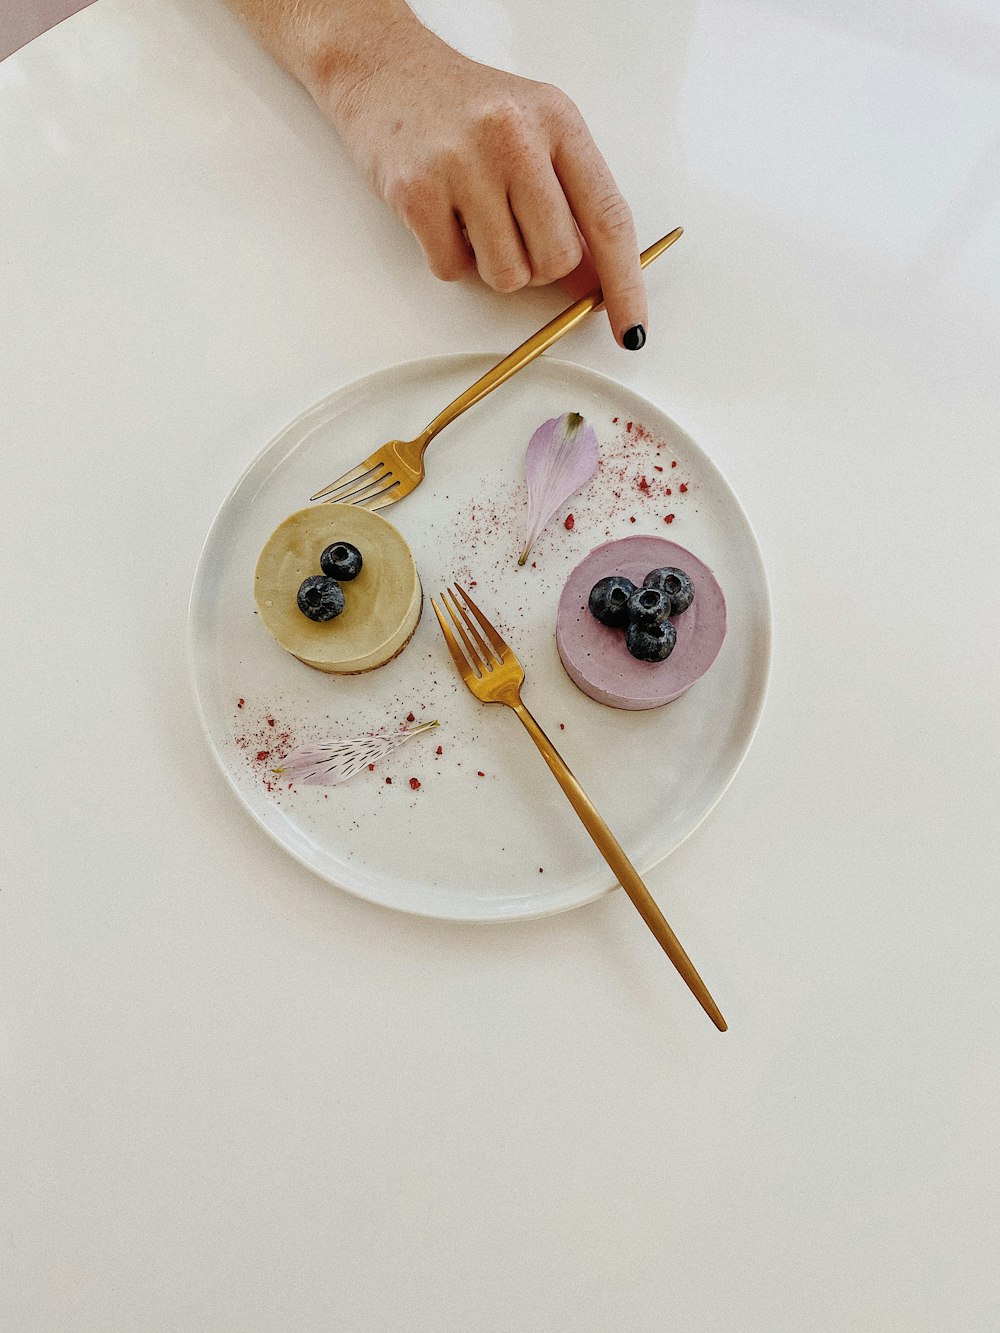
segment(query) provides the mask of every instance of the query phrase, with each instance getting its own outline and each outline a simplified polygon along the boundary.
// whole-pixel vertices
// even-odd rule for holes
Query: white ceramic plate
[[[526,669],[525,698],[642,873],[669,855],[710,812],[738,770],[761,714],[770,662],[770,603],[762,559],[748,520],[730,487],[704,452],[655,406],[612,380],[570,363],[543,357],[447,428],[429,447],[425,482],[410,497],[382,512],[410,541],[428,598],[457,577],[506,635]],[[411,436],[500,357],[461,355],[412,362],[376,373],[329,396],[290,425],[257,456],[226,499],[211,528],[196,573],[190,605],[189,646],[195,691],[209,743],[235,791],[255,819],[296,858],[330,882],[373,902],[431,917],[485,921],[529,918],[576,907],[614,887],[610,873],[512,712],[479,704],[458,680],[428,602],[412,642],[397,659],[369,675],[338,679],[309,669],[278,647],[258,619],[251,590],[258,550],[283,518],[387,438]],[[728,601],[729,629],[721,653],[706,677],[665,708],[633,713],[602,707],[579,692],[564,674],[555,646],[555,611],[566,576],[593,546],[637,531],[664,535],[695,552],[714,570]],[[597,429],[603,458],[598,476],[549,524],[524,568],[518,566],[526,512],[523,461],[528,438],[543,420],[570,410],[581,412]],[[376,769],[335,787],[287,787],[271,770],[292,744],[400,727],[411,712],[418,722],[438,718],[442,726],[405,744]]]

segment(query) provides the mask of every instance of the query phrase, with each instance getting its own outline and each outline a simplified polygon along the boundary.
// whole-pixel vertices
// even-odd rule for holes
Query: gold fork
[[[532,738],[597,847],[651,931],[709,1017],[721,1032],[728,1026],[705,985],[639,875],[592,802],[521,699],[520,690],[525,674],[515,654],[459,583],[441,594],[442,604],[462,641],[461,645],[435,599],[430,600],[458,672],[473,695],[484,703],[502,703],[513,710]]]
[[[403,498],[414,490],[424,478],[423,455],[432,439],[465,411],[536,358],[603,302],[602,290],[598,287],[566,309],[486,373],[447,407],[414,440],[392,440],[384,444],[357,466],[309,498],[313,501],[324,499],[326,503],[351,503],[377,511]],[[643,269],[671,246],[683,233],[679,226],[639,255]]]

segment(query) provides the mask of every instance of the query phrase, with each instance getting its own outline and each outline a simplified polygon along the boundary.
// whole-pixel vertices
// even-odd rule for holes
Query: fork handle
[[[421,453],[438,433],[465,411],[540,355],[603,302],[603,291],[598,287],[566,309],[509,354],[444,409],[425,429],[418,438],[422,445]],[[641,253],[640,264],[643,269],[671,246],[682,234],[683,230],[679,226]]]
[[[707,988],[633,865],[596,808],[552,743],[524,704],[519,701],[512,707],[537,747],[598,849],[637,909],[646,924],[705,1011],[720,1031],[727,1030],[727,1024]]]

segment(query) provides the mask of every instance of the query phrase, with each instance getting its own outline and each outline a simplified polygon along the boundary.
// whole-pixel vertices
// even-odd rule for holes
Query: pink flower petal
[[[526,543],[518,564],[525,564],[532,545],[557,510],[596,473],[599,460],[599,445],[596,432],[578,413],[567,413],[544,422],[534,433],[526,450],[525,469],[528,492],[528,508]]]

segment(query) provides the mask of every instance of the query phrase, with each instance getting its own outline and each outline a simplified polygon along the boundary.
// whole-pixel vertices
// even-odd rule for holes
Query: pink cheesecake
[[[668,540],[652,536],[636,535],[601,545],[589,553],[571,572],[561,596],[557,616],[557,647],[568,677],[587,695],[598,702],[622,709],[639,710],[661,706],[679,697],[709,669],[721,649],[726,631],[726,602],[712,571],[688,550]],[[627,650],[624,631],[605,627],[588,609],[589,592],[599,580],[611,574],[623,575],[640,587],[646,575],[655,568],[676,566],[689,574],[695,589],[694,601],[689,608],[671,619],[677,634],[676,645],[667,660],[656,664],[637,660]]]

